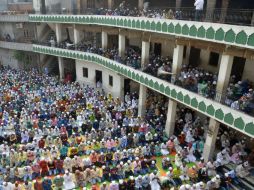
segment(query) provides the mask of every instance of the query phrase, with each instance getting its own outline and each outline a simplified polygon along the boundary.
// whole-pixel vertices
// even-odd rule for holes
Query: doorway
[[[95,71],[95,78],[96,86],[97,88],[101,88],[102,86],[102,71],[96,70]]]
[[[154,52],[155,56],[160,56],[161,54],[161,50],[162,48],[161,43],[155,43],[154,46]]]
[[[236,79],[235,77],[236,81],[241,81],[245,65],[246,59],[241,57],[234,57],[233,62],[231,73],[231,77],[233,75],[235,75]]]
[[[189,66],[196,67],[200,64],[200,54],[201,50],[197,48],[193,47],[192,46],[190,50],[189,61]]]
[[[129,79],[124,79],[124,93],[125,95],[128,91],[130,94],[130,84],[131,80]]]

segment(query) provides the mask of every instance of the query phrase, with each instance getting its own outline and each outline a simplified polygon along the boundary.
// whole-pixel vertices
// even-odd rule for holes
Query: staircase
[[[253,190],[254,188],[254,176],[248,176],[250,177],[242,178],[238,178],[240,182],[241,181],[243,185],[244,186],[238,186],[240,185],[233,184],[233,188],[237,190]],[[223,169],[223,170],[225,173],[235,169],[236,167],[236,165],[231,163],[229,164],[224,166]]]

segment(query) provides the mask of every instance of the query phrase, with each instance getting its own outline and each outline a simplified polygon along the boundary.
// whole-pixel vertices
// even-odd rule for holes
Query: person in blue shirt
[[[52,185],[52,183],[51,179],[50,179],[46,177],[45,177],[42,183],[43,189],[46,190],[52,190],[52,186],[51,188]]]

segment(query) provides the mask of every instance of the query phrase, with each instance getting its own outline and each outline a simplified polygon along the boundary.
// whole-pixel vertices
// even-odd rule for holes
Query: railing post
[[[251,26],[254,26],[254,10],[252,14]]]
[[[216,0],[209,0],[208,2],[207,0],[206,14],[205,21],[210,22],[214,21],[213,20],[213,18],[216,2]]]

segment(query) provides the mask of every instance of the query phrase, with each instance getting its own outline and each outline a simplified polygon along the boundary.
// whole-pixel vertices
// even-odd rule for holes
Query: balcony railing
[[[180,20],[188,20],[195,21],[195,9],[187,7],[182,7],[178,9],[174,7],[165,7],[163,8],[152,8],[146,11],[147,12],[141,11],[136,10],[138,9],[129,10],[129,11],[118,9],[112,10],[102,9],[104,8],[92,9],[89,8],[85,9],[84,8],[78,9],[70,9],[66,8],[58,9],[46,9],[43,14],[58,14],[89,15],[101,15],[124,16],[140,17],[157,18],[162,18]],[[212,10],[203,10],[198,21],[204,21],[209,22],[230,24],[237,25],[244,25],[249,26],[254,24],[254,19],[253,15],[254,11],[253,9],[216,9]],[[40,12],[16,11],[4,11],[0,13],[0,15],[12,15],[29,14],[27,13],[34,14],[41,14]]]
[[[29,52],[33,51],[32,44],[24,43],[10,42],[0,41],[0,48],[2,48],[16,50],[29,51]]]
[[[29,18],[28,14],[0,14],[0,22],[29,22]]]
[[[193,85],[192,84],[192,88],[190,89],[186,87],[185,89],[204,97],[205,98],[213,100],[222,104],[228,106],[227,102],[231,101],[235,101],[238,99],[229,99],[228,95],[225,93],[217,92],[216,89],[216,85],[211,88],[209,93],[206,93],[202,92],[198,93],[198,87]],[[242,108],[238,111],[241,111],[247,114],[254,116],[254,105],[252,102],[248,102],[248,104],[247,105],[246,102],[241,104],[240,108]],[[60,44],[54,43],[54,47],[65,49],[80,51],[79,49],[80,49],[77,44],[70,44],[66,45],[65,43],[58,43]],[[145,72],[146,73],[157,78],[163,79],[164,80],[170,82],[170,75],[166,75],[169,77],[162,76],[164,77],[158,77],[157,71],[154,75],[153,73]],[[125,60],[125,57],[119,58],[121,59],[114,60],[115,54],[111,56],[111,59],[119,63],[120,64],[127,64],[122,60]],[[100,48],[93,48],[93,53],[103,56],[104,56],[103,51],[99,49],[102,49]],[[37,42],[37,44],[45,46],[52,46],[51,43],[47,42]],[[84,52],[88,52],[86,48],[82,48],[83,53]],[[182,88],[184,88],[183,86],[179,86],[177,82],[173,84],[176,85]],[[143,69],[139,68],[139,70],[144,72],[145,71]],[[118,57],[119,57],[119,55],[115,55]],[[111,51],[110,49],[109,52]]]
[[[247,115],[241,112],[232,109],[217,102],[210,100],[199,95],[160,79],[150,75],[143,72],[119,63],[99,55],[93,53],[89,53],[73,50],[71,50],[53,47],[49,47],[41,45],[33,45],[33,51],[36,52],[51,55],[93,62],[109,69],[131,79],[165,95],[170,98],[187,106],[219,121],[254,138],[254,121],[253,117]]]

